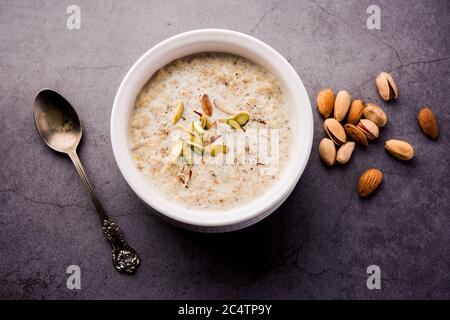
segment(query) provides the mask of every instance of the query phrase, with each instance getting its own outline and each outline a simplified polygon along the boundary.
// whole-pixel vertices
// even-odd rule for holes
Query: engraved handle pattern
[[[112,249],[113,264],[117,271],[124,273],[133,274],[138,266],[140,262],[139,256],[138,255],[133,248],[130,247],[125,241],[116,224],[108,220],[104,220],[102,224],[102,228],[106,238],[110,242]]]
[[[140,263],[139,257],[135,250],[127,244],[117,226],[117,225],[110,220],[94,191],[92,186],[88,179],[80,160],[77,155],[75,150],[68,153],[93,201],[101,220],[103,232],[106,238],[111,243],[112,251],[113,265],[117,271],[122,273],[133,274]]]

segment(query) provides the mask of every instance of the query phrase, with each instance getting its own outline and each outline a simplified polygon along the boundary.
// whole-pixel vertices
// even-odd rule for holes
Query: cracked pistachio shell
[[[327,118],[331,115],[335,101],[335,98],[332,89],[328,88],[320,91],[317,97],[317,107],[319,112],[322,116],[322,117],[326,119]]]
[[[387,116],[380,106],[371,103],[367,103],[365,109],[364,107],[363,113],[365,118],[370,120],[375,123],[378,127],[384,127],[388,121]]]
[[[211,156],[215,157],[216,156],[219,154],[226,154],[228,151],[228,147],[225,145],[221,144],[217,144],[215,145],[211,145],[208,149],[209,152]]]
[[[351,102],[351,98],[349,93],[345,90],[343,90],[337,93],[334,108],[334,118],[339,121],[345,120],[344,119],[350,107]]]
[[[378,89],[380,95],[383,100],[388,101],[392,99],[397,99],[398,97],[398,90],[394,80],[390,74],[386,72],[382,72],[377,76],[376,81],[376,85]]]
[[[346,134],[344,128],[337,120],[333,118],[330,118],[325,120],[324,125],[324,129],[326,133],[333,142],[338,145],[344,144],[347,140],[346,138]]]
[[[344,144],[338,149],[336,158],[337,162],[343,165],[349,162],[350,159],[355,148],[355,142],[348,142]]]
[[[250,115],[246,112],[241,112],[237,114],[232,118],[241,126],[241,127],[246,125],[250,118]]]
[[[334,143],[331,139],[325,138],[323,138],[320,143],[319,146],[319,155],[321,160],[325,165],[330,167],[334,165],[336,162],[336,148]]]
[[[182,101],[178,101],[175,107],[175,111],[173,117],[173,124],[176,124],[181,118],[183,114],[184,110],[184,103]]]
[[[370,120],[366,119],[361,119],[358,125],[358,126],[366,135],[369,140],[374,140],[378,138],[379,136],[379,127],[374,123]]]
[[[412,146],[408,143],[404,141],[392,139],[385,142],[385,148],[389,154],[390,154],[400,160],[409,160],[413,158],[414,156],[414,150]]]

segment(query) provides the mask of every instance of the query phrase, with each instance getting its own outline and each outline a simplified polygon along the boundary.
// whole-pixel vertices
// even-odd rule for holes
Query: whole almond
[[[319,146],[319,154],[320,158],[325,165],[330,167],[334,165],[336,162],[336,148],[334,142],[330,139],[326,138],[323,138],[320,143]]]
[[[379,136],[379,128],[376,124],[371,121],[367,119],[361,119],[358,125],[358,129],[359,127],[366,135],[369,140],[374,140],[378,138]]]
[[[398,97],[398,90],[394,80],[390,74],[386,72],[382,72],[377,76],[376,81],[376,85],[378,89],[379,93],[383,100],[388,101],[392,99],[397,99]]]
[[[210,117],[211,117],[213,113],[213,109],[211,103],[207,94],[203,94],[201,98],[201,102],[203,113]]]
[[[383,176],[382,172],[378,169],[375,168],[371,168],[367,170],[360,176],[357,186],[357,191],[359,196],[363,198],[364,198],[368,196],[374,192],[379,186],[382,182]]]
[[[331,115],[335,101],[334,95],[332,89],[328,88],[320,91],[317,97],[317,107],[319,112],[322,116],[322,117],[326,119],[327,118]]]
[[[345,131],[351,140],[355,142],[364,146],[368,146],[368,142],[366,134],[359,128],[354,125],[350,124],[346,124],[344,127]]]
[[[386,124],[388,120],[386,115],[382,108],[372,103],[367,103],[363,111],[364,116],[368,119],[375,123],[378,127],[384,127]]]
[[[350,159],[355,148],[355,142],[347,142],[339,148],[337,152],[336,161],[342,165],[347,163]]]
[[[422,108],[418,114],[417,119],[420,127],[424,134],[429,137],[433,140],[436,140],[439,134],[439,131],[437,121],[431,109],[429,108]]]
[[[388,153],[400,160],[409,160],[413,158],[414,156],[414,148],[408,143],[404,141],[392,139],[385,142],[385,148]]]
[[[338,145],[341,145],[347,142],[346,135],[344,128],[337,120],[333,118],[329,118],[324,121],[324,129],[326,133],[333,142]]]
[[[347,117],[347,122],[351,124],[356,125],[362,117],[364,108],[364,103],[360,100],[353,100],[350,106]]]
[[[345,117],[350,107],[351,99],[350,94],[345,90],[339,91],[336,97],[334,109],[334,118],[339,121],[342,121]]]

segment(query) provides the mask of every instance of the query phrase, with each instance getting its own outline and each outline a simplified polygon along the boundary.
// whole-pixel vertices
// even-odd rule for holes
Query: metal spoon
[[[130,274],[134,273],[140,262],[138,254],[125,241],[117,226],[109,218],[94,191],[87,177],[84,169],[76,152],[76,149],[81,139],[82,133],[81,123],[75,110],[65,98],[55,91],[48,89],[42,89],[36,97],[34,105],[34,119],[39,133],[44,142],[51,148],[56,151],[63,153],[68,154],[75,166],[93,201],[100,218],[103,232],[106,238],[111,244],[113,261],[114,266],[117,271]]]

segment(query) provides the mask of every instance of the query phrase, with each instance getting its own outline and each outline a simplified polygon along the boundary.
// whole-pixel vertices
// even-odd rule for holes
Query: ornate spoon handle
[[[124,273],[133,274],[138,266],[139,266],[140,260],[138,255],[133,248],[128,245],[124,239],[116,224],[111,221],[105,211],[94,191],[92,186],[89,181],[79,158],[75,150],[68,153],[93,201],[96,209],[100,217],[103,232],[106,238],[111,243],[112,251],[113,265],[118,272]]]

